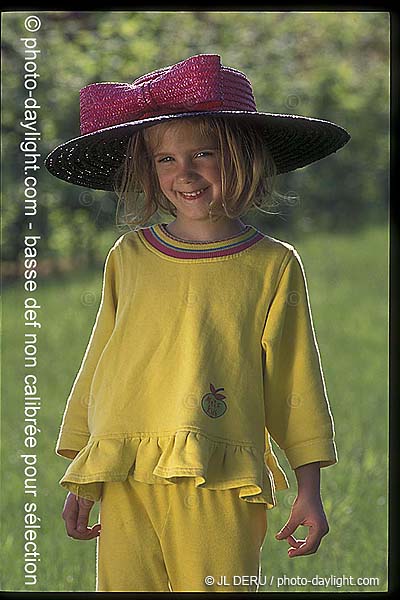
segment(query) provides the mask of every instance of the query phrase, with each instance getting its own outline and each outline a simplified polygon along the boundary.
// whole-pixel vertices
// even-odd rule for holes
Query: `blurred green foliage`
[[[3,92],[3,259],[8,260],[22,259],[23,237],[26,232],[23,196],[23,153],[18,149],[24,133],[20,124],[26,92],[23,86],[24,47],[20,37],[36,37],[40,54],[37,59],[38,85],[35,95],[40,106],[39,117],[41,162],[56,145],[79,135],[79,89],[90,83],[101,81],[131,82],[140,75],[198,53],[219,53],[224,64],[244,71],[252,82],[259,110],[275,113],[299,114],[333,121],[347,129],[353,137],[348,145],[332,157],[277,179],[278,192],[297,198],[295,202],[283,199],[277,207],[278,215],[266,217],[255,211],[244,219],[269,230],[274,235],[282,232],[355,229],[372,222],[387,222],[389,119],[389,12],[320,12],[140,11],[38,12],[42,24],[38,33],[30,34],[23,28],[27,12],[2,13]],[[41,235],[41,257],[73,257],[86,255],[92,263],[105,254],[98,244],[102,234],[120,235],[115,223],[116,198],[112,193],[90,190],[62,182],[48,174],[42,162],[38,177],[38,213],[35,219],[35,235]]]

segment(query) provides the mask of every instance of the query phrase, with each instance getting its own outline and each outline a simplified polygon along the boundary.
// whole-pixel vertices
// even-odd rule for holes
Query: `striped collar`
[[[166,228],[166,223],[153,225],[139,230],[139,234],[145,245],[157,253],[174,260],[183,260],[198,261],[222,258],[239,253],[253,246],[255,243],[264,238],[263,234],[251,225],[247,225],[243,231],[231,237],[216,241],[208,242],[192,241],[182,240],[171,235]]]

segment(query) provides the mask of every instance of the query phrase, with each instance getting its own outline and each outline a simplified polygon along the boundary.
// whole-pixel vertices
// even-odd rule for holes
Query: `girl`
[[[260,208],[271,193],[274,176],[309,164],[341,148],[351,136],[333,123],[302,117],[257,112],[250,82],[243,73],[223,66],[218,55],[198,55],[140,78],[132,84],[96,83],[81,89],[81,136],[56,148],[45,160],[49,171],[63,180],[97,189],[116,190],[131,231],[120,236],[109,251],[105,263],[101,303],[84,358],[69,396],[55,452],[72,460],[60,484],[69,491],[63,513],[68,535],[79,540],[97,539],[97,591],[257,591],[260,583],[260,555],[267,528],[266,511],[276,505],[275,490],[287,488],[287,480],[270,446],[271,436],[284,452],[297,478],[298,490],[289,519],[275,538],[288,541],[290,558],[314,553],[329,530],[319,491],[319,469],[337,462],[333,426],[309,304],[307,286],[301,259],[294,246],[270,237],[240,219],[251,206]],[[174,221],[142,227],[158,210],[170,212]],[[100,501],[100,524],[88,528],[89,513],[95,501]],[[299,524],[310,527],[306,540],[296,540],[294,533]]]

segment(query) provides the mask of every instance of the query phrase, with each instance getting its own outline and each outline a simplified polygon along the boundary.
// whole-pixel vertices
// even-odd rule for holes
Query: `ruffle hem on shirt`
[[[101,499],[103,482],[124,481],[131,475],[137,481],[152,484],[173,484],[178,482],[180,477],[194,477],[194,486],[217,490],[238,488],[239,497],[248,502],[265,503],[269,509],[276,505],[275,490],[288,488],[287,481],[272,452],[268,448],[263,457],[254,446],[239,444],[234,442],[215,440],[197,431],[183,429],[171,434],[139,434],[127,437],[99,436],[92,436],[87,444],[73,460],[60,481],[61,485],[74,494],[96,501]]]

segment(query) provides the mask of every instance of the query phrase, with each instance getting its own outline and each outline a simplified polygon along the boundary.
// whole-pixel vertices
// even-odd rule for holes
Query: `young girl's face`
[[[213,200],[220,204],[222,199],[221,190],[221,177],[217,139],[213,136],[201,134],[199,130],[187,121],[171,124],[162,124],[148,129],[149,143],[161,189],[163,193],[177,209],[177,217],[182,217],[208,220],[208,204]]]

